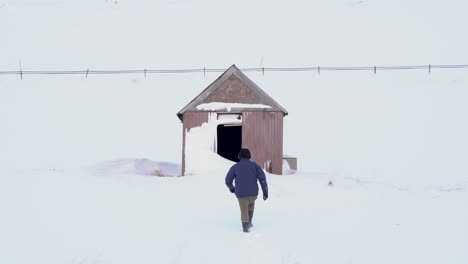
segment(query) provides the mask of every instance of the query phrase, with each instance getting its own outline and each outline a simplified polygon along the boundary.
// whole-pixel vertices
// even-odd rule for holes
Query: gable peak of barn
[[[283,112],[283,115],[287,115],[288,112],[259,87],[236,67],[236,65],[232,65],[212,83],[176,114],[182,121],[183,117],[183,114],[188,111],[198,111],[197,106],[201,104],[212,103],[228,103],[251,104],[261,104],[270,106],[269,111]]]

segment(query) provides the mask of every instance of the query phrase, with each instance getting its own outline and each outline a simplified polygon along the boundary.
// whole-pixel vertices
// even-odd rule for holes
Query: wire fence
[[[433,69],[468,69],[468,64],[446,65],[430,65],[417,65],[395,66],[351,66],[335,67],[331,66],[299,67],[267,67],[241,68],[240,70],[244,72],[261,72],[265,75],[265,72],[315,72],[319,74],[326,71],[369,71],[375,74],[379,71],[410,70],[426,70],[430,74]],[[226,69],[216,68],[203,68],[181,69],[149,69],[105,70],[90,70],[92,69],[79,70],[22,70],[21,64],[19,70],[15,71],[0,71],[0,75],[20,75],[22,80],[24,75],[83,75],[87,77],[90,75],[107,75],[130,74],[144,74],[146,78],[146,74],[171,74],[194,73],[213,73],[226,71]]]

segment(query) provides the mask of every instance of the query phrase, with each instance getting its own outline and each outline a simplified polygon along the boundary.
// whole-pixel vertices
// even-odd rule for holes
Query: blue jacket
[[[231,167],[226,176],[225,182],[227,186],[231,192],[235,191],[235,193],[238,198],[243,197],[253,196],[257,196],[259,191],[257,180],[259,181],[262,188],[263,194],[268,194],[268,188],[266,178],[264,173],[262,169],[255,163],[247,159],[241,159],[239,162]],[[235,179],[235,186],[232,184]]]

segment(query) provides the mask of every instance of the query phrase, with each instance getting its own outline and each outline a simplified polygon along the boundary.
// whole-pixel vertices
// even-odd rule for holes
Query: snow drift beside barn
[[[149,176],[167,176],[169,177],[180,176],[181,166],[178,164],[167,162],[159,162],[144,158],[142,159],[128,159],[118,159],[106,161],[92,166],[92,168],[99,174],[105,175],[120,174],[142,175]]]

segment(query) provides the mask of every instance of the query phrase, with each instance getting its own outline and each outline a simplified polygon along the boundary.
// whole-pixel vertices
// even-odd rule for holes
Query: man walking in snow
[[[225,182],[231,193],[235,193],[238,199],[241,213],[241,218],[243,230],[245,232],[249,232],[250,227],[252,227],[252,220],[254,211],[255,201],[257,198],[259,190],[257,180],[259,181],[263,192],[263,198],[265,201],[268,197],[268,188],[265,174],[262,169],[254,162],[250,161],[251,155],[249,149],[241,149],[238,157],[240,161],[231,167],[226,176]],[[235,186],[232,184],[235,179]]]

